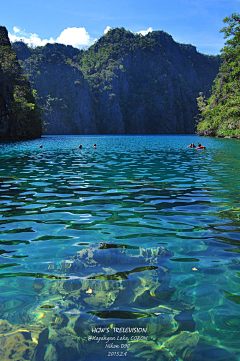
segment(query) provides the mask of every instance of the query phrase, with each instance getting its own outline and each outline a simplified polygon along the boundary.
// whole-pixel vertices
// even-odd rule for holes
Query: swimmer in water
[[[39,148],[43,148],[42,144],[41,146],[40,144]]]
[[[93,146],[93,147],[97,147],[95,143]]]
[[[82,149],[82,145],[79,145],[79,149]]]

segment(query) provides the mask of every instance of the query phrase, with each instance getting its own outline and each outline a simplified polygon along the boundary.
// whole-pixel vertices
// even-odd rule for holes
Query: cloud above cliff
[[[105,34],[110,30],[113,29],[109,26],[108,25],[104,31],[104,35]]]
[[[16,27],[15,25],[13,28],[13,29],[15,33],[16,33],[20,32],[20,28]]]
[[[88,33],[84,27],[76,28],[78,27],[71,27],[73,28],[68,28],[62,31],[60,35],[56,40],[57,43],[60,43],[66,45],[71,45],[74,47],[80,48],[85,47],[90,45],[94,42],[93,41]]]
[[[138,34],[140,34],[144,36],[148,34],[148,33],[153,31],[152,27],[150,27],[146,30],[142,30],[135,33]]]
[[[42,39],[35,33],[29,33],[15,26],[13,28],[13,33],[9,33],[9,37],[11,42],[22,41],[29,45],[33,47],[46,45],[48,43],[60,43],[66,45],[71,45],[77,48],[83,48],[88,47],[94,43],[96,39],[92,39],[84,27],[78,27],[80,28],[75,27],[64,29],[59,36],[55,39],[51,38],[47,39]]]
[[[31,47],[44,46],[48,43],[60,43],[66,45],[71,45],[74,47],[81,49],[87,48],[93,44],[97,39],[92,38],[89,34],[84,27],[69,27],[63,30],[57,38],[50,37],[49,39],[42,39],[35,33],[28,33],[17,26],[13,26],[13,32],[9,34],[9,38],[11,42],[22,41]],[[142,30],[135,33],[145,35],[154,30],[150,27],[146,30]],[[107,26],[104,31],[104,35],[105,34],[112,29],[110,26]]]
[[[15,26],[13,28],[13,34],[9,33],[9,38],[11,42],[20,41],[22,41],[30,46],[36,47],[37,46],[43,46],[47,44],[48,43],[53,43],[55,42],[53,38],[47,39],[40,39],[40,38],[37,34],[33,33],[28,33],[24,30],[22,30],[19,28]]]

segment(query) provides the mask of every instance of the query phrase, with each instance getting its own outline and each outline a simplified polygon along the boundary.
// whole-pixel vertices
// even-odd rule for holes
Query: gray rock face
[[[13,100],[13,87],[5,76],[0,66],[0,138],[3,138],[8,132],[10,121],[11,103]]]
[[[121,106],[121,95],[124,94],[124,97],[127,97],[129,92],[129,86],[127,78],[125,74],[118,68],[114,70],[113,75],[107,76],[102,86],[102,92],[100,102],[100,106],[99,113],[101,132],[108,134],[125,134],[125,128],[123,120],[123,116]]]
[[[82,74],[76,67],[65,64],[54,64],[45,62],[47,63],[41,63],[38,69],[39,75],[34,72],[31,73],[34,80],[34,85],[38,92],[39,100],[39,104],[43,109],[42,119],[45,124],[45,130],[46,134],[96,134],[97,132],[93,101],[88,84],[84,79]]]
[[[125,54],[118,62],[110,74],[106,76],[101,89],[101,93],[98,97],[100,119],[99,126],[99,133],[125,133],[142,134],[163,133],[167,134],[194,133],[195,129],[195,116],[197,112],[196,98],[199,91],[208,92],[219,66],[219,59],[197,53],[196,48],[190,45],[181,45],[174,42],[171,36],[162,32],[154,32],[152,36],[159,46],[154,49],[141,49]]]

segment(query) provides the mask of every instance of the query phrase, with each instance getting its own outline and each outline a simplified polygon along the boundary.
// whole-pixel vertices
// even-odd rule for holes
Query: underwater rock
[[[199,338],[198,332],[178,331],[179,326],[174,317],[180,312],[178,310],[174,310],[165,306],[160,306],[143,313],[136,310],[128,311],[102,311],[89,313],[88,319],[84,316],[80,315],[75,324],[74,330],[81,340],[93,339],[95,337],[94,341],[88,343],[87,355],[86,360],[88,360],[89,354],[93,355],[106,349],[106,341],[96,341],[97,337],[105,336],[109,338],[113,337],[116,349],[125,345],[128,352],[128,360],[133,361],[134,357],[142,361],[152,360],[153,361],[173,361],[177,360],[192,361],[191,357]],[[121,332],[116,330],[124,330]]]
[[[12,327],[6,320],[0,320],[0,335],[4,334],[11,331]]]
[[[104,351],[106,347],[106,341],[94,342],[89,342],[89,335],[93,335],[92,331],[96,326],[96,329],[109,330],[106,336],[116,336],[115,330],[120,327],[126,327],[126,323],[112,319],[113,314],[109,315],[109,319],[98,320],[102,315],[105,319],[105,315],[99,313],[98,316],[88,315],[81,315],[76,322],[74,328],[68,324],[61,328],[52,328],[53,324],[49,324],[48,327],[37,325],[11,325],[6,321],[0,320],[0,326],[1,332],[6,330],[6,334],[0,334],[0,359],[4,361],[14,360],[17,361],[73,361],[80,360],[84,361],[89,360],[89,355]],[[160,306],[157,310],[163,312],[152,314],[146,314],[146,317],[139,313],[134,321],[129,315],[127,311],[125,316],[128,320],[127,327],[130,330],[138,329],[137,333],[133,331],[133,333],[119,334],[120,341],[114,341],[115,344],[122,345],[129,345],[125,348],[129,353],[128,360],[132,360],[131,355],[143,361],[149,360],[156,361],[191,360],[192,353],[199,340],[198,332],[193,332],[183,331],[176,335],[172,336],[172,333],[179,327],[173,317],[176,311]],[[145,341],[137,341],[137,335],[146,335]],[[130,337],[132,334],[135,341],[130,341],[126,339],[126,335]],[[109,321],[110,317],[112,322],[111,327]],[[99,337],[105,334],[98,334]]]
[[[48,328],[45,328],[39,335],[38,344],[35,350],[33,359],[32,361],[44,360],[45,361],[45,355],[47,348],[49,342],[48,341],[49,332]]]
[[[38,305],[34,307],[36,315],[35,322],[41,326],[42,335],[35,347],[33,354],[36,360],[55,361],[64,361],[87,360],[106,347],[106,341],[95,342],[89,342],[89,337],[93,335],[92,330],[101,328],[108,330],[108,335],[116,336],[114,328],[125,325],[146,330],[147,339],[133,341],[124,340],[124,345],[128,344],[129,361],[133,360],[132,356],[138,356],[140,360],[172,360],[181,359],[188,360],[198,340],[198,335],[195,331],[195,326],[192,316],[193,306],[172,298],[176,288],[170,287],[171,276],[168,267],[168,260],[173,254],[163,247],[142,249],[129,249],[110,243],[100,243],[86,247],[70,259],[61,262],[56,271],[61,275],[53,278],[54,282],[48,278],[42,278],[40,282],[35,282],[35,288]],[[6,324],[1,327],[9,328]],[[122,341],[117,341],[120,346]]]
[[[47,327],[40,324],[36,325],[11,325],[5,320],[0,320],[0,361],[7,361],[11,360],[20,361],[24,361],[28,360],[35,361],[75,361],[86,354],[86,342],[82,341],[73,330],[70,330],[66,327],[60,328],[53,330],[50,323]]]
[[[171,360],[172,356],[173,353],[179,356],[185,360],[190,359],[190,358],[195,346],[198,344],[199,340],[199,335],[198,331],[191,333],[187,331],[182,331],[181,333],[175,336],[173,336],[162,344],[161,348],[163,348],[162,350],[167,359]]]
[[[107,245],[103,246],[103,243],[99,248],[99,245],[94,244],[78,252],[76,256],[74,256],[72,260],[69,260],[61,262],[60,269],[65,272],[69,273],[78,272],[82,272],[85,270],[91,271],[91,268],[98,266],[100,268],[107,267],[111,267],[114,269],[122,268],[123,265],[127,265],[129,269],[133,266],[137,264],[141,265],[144,264],[160,264],[160,259],[169,258],[174,254],[163,247],[158,247],[154,249],[149,248],[147,249],[140,248],[137,254],[130,253],[127,249],[115,247],[115,245],[110,243]]]
[[[11,325],[5,320],[0,320],[0,358],[2,361],[13,360],[18,361],[35,360],[35,356],[37,349],[37,347],[39,351],[43,344],[40,340],[48,342],[46,337],[44,339],[43,334],[48,334],[48,330],[44,326],[38,325]],[[39,361],[44,359],[38,357],[37,360]]]
[[[187,331],[184,331],[179,334],[171,337],[163,342],[146,341],[130,342],[131,345],[127,352],[134,353],[134,356],[148,361],[152,360],[153,361],[165,361],[186,360],[192,360],[192,354],[195,348],[199,341],[199,333],[195,332],[191,333]]]
[[[99,244],[94,244],[83,249],[70,259],[62,262],[56,272],[61,273],[61,277],[54,276],[54,283],[49,282],[47,278],[35,279],[33,286],[38,298],[38,302],[37,309],[41,312],[48,311],[49,316],[51,309],[55,312],[58,308],[58,314],[62,309],[66,312],[74,309],[81,310],[85,312],[97,310],[120,309],[126,307],[137,307],[141,309],[157,307],[160,301],[168,302],[176,290],[170,287],[170,283],[171,279],[169,270],[166,266],[167,259],[174,254],[163,247],[140,249],[129,249],[118,247],[114,244],[110,243],[102,248],[102,242],[99,249]],[[42,316],[40,321],[43,322]]]
[[[33,284],[37,301],[31,311],[35,316],[34,321],[37,326],[12,326],[6,322],[0,323],[0,333],[8,335],[7,350],[3,349],[2,358],[10,359],[10,355],[16,355],[15,360],[48,361],[60,361],[93,360],[96,353],[105,350],[107,357],[106,341],[90,342],[88,337],[93,336],[93,329],[105,328],[114,337],[119,336],[115,332],[115,328],[127,326],[134,329],[145,330],[145,333],[119,334],[127,339],[116,341],[116,345],[126,345],[130,355],[128,359],[132,361],[131,356],[139,356],[139,360],[175,360],[183,356],[186,361],[197,341],[197,337],[194,332],[194,323],[192,319],[192,306],[171,298],[176,289],[170,287],[171,276],[168,267],[168,260],[173,254],[163,247],[142,249],[130,249],[119,247],[111,243],[102,243],[89,246],[77,253],[73,258],[61,262],[57,269],[59,276],[55,275],[47,278],[36,278]],[[133,336],[148,336],[142,341],[135,339],[133,343],[129,337]],[[18,336],[15,343],[10,334],[16,330]],[[185,314],[188,314],[188,324],[184,324]]]
[[[92,245],[80,251],[73,259],[61,262],[60,270],[67,274],[76,276],[65,281],[57,290],[63,295],[66,306],[66,301],[71,302],[79,309],[85,308],[90,309],[107,309],[112,306],[116,307],[120,307],[126,304],[135,304],[135,306],[142,306],[157,303],[160,298],[161,291],[163,293],[162,300],[172,296],[175,290],[169,287],[170,281],[170,274],[168,269],[163,266],[164,262],[172,256],[172,252],[170,252],[163,247],[135,250],[135,252],[116,247],[116,244],[111,244]]]
[[[95,244],[88,247],[77,253],[73,258],[61,262],[60,267],[56,271],[60,273],[62,277],[54,275],[54,282],[50,282],[48,278],[35,279],[33,285],[38,300],[37,309],[31,314],[36,313],[35,321],[47,325],[54,314],[58,315],[63,312],[71,312],[73,310],[88,312],[102,310],[120,310],[125,308],[138,307],[140,312],[146,308],[152,308],[158,306],[160,301],[168,302],[176,289],[170,288],[170,273],[165,264],[168,258],[172,256],[172,252],[170,252],[163,247],[142,249],[124,249],[113,246],[110,242],[110,246],[104,247],[99,249],[99,245]]]
[[[60,329],[50,337],[50,341],[52,346],[51,352],[56,353],[57,357],[57,361],[74,361],[78,360],[81,355],[81,361],[85,359],[87,352],[86,348],[87,344],[86,339],[85,341],[79,338],[76,333],[71,330],[67,328],[62,328],[64,329]]]
[[[195,306],[191,305],[186,305],[186,306],[179,314],[174,317],[178,324],[178,332],[186,330],[185,331],[195,332],[195,323],[192,315],[195,308]]]

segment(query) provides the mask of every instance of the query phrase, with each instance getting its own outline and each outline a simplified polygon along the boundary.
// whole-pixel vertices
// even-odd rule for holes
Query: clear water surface
[[[96,351],[100,352],[97,360],[132,360],[135,355],[140,360],[240,360],[240,192],[240,144],[239,140],[204,138],[186,135],[174,136],[157,135],[153,136],[48,136],[32,141],[0,141],[0,318],[16,329],[34,327],[47,330],[49,336],[34,341],[39,344],[34,356],[17,349],[23,360],[96,360]],[[186,148],[192,142],[201,142],[207,147],[204,151]],[[114,336],[111,346],[105,339],[98,341],[96,337]]]

